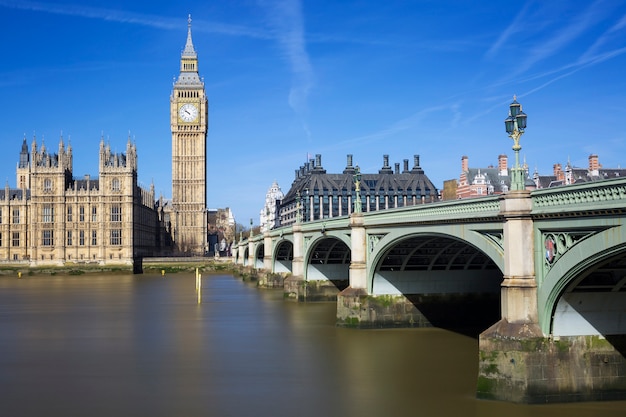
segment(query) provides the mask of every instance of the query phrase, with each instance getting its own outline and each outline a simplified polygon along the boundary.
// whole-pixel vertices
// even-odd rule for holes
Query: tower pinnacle
[[[193,45],[191,30],[191,15],[188,16],[188,31],[186,43],[181,56],[180,74],[177,80],[174,84],[174,86],[194,86],[202,87],[203,83],[198,74],[198,59],[197,54]]]
[[[193,45],[191,30],[191,24],[192,20],[191,18],[191,14],[189,14],[188,21],[188,31],[186,43],[185,47],[183,51],[182,56],[184,58],[197,58],[197,55]]]

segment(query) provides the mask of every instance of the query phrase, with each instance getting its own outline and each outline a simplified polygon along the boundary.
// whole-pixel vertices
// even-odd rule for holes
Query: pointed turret
[[[59,147],[59,153],[64,152],[65,148],[64,140],[63,139],[63,135],[62,130],[60,134]]]
[[[193,45],[191,30],[191,15],[189,15],[188,22],[188,31],[186,43],[183,51],[181,57],[180,74],[174,86],[195,86],[193,85],[202,86],[203,84],[198,75],[198,59],[197,54]]]
[[[18,168],[28,168],[30,159],[29,155],[28,148],[26,137],[24,137],[23,142],[21,149],[20,155],[19,164]]]
[[[191,15],[189,15],[188,20],[188,31],[186,43],[185,47],[182,54],[183,57],[196,58],[197,58],[197,55],[193,45],[191,30]]]

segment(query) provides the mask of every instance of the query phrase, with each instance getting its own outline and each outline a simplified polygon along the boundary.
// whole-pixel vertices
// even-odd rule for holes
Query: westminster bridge
[[[286,297],[306,301],[326,298],[329,287],[335,288],[338,324],[352,327],[427,326],[461,329],[478,326],[479,352],[478,397],[522,402],[551,402],[626,399],[626,178],[531,191],[512,191],[504,195],[426,204],[293,224],[242,240],[233,246],[233,262],[265,272],[286,277],[283,284]]]

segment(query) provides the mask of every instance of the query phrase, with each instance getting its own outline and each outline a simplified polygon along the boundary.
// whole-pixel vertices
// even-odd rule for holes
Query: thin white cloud
[[[546,40],[536,47],[532,49],[530,53],[521,63],[518,67],[515,75],[524,72],[535,64],[552,56],[561,49],[572,42],[591,27],[599,22],[608,11],[607,8],[602,5],[603,1],[601,0],[593,3],[586,9],[581,11],[566,27],[560,28],[556,34],[551,38]]]
[[[152,27],[157,29],[180,30],[182,18],[173,19],[154,15],[136,13],[119,10],[85,6],[74,4],[59,4],[17,0],[0,0],[0,7],[54,14],[87,18]],[[231,36],[242,36],[256,38],[269,39],[270,35],[265,32],[241,26],[212,22],[194,20],[194,31],[214,33]]]
[[[557,15],[552,24],[545,24],[538,27],[554,29],[553,34],[537,42],[535,46],[528,49],[527,54],[523,54],[523,41],[515,42],[519,49],[519,59],[515,66],[515,70],[509,74],[507,79],[517,78],[538,63],[550,58],[567,46],[571,44],[583,34],[611,14],[615,5],[603,0],[596,0],[585,9],[579,11],[572,19],[568,20],[565,26],[559,26],[563,20]],[[519,36],[526,34],[525,38],[532,36],[539,36],[541,33],[532,33],[532,27],[527,24],[529,19],[538,19],[549,12],[540,9],[531,14],[527,4],[516,16],[513,21],[505,30],[487,52],[485,56],[492,59],[505,45],[510,42],[514,35]],[[556,13],[551,10],[551,14]]]
[[[523,79],[517,79],[515,84],[520,84],[536,80],[540,80],[550,76],[551,78],[534,87],[529,90],[517,94],[517,98],[522,98],[528,96],[544,89],[554,83],[560,80],[568,77],[584,69],[588,68],[624,54],[626,54],[626,47],[623,47],[592,56],[587,56],[584,60],[580,59],[575,62],[538,74],[533,75]],[[510,103],[510,97],[505,100],[501,97],[492,97],[487,100],[482,100],[485,102],[494,101],[497,103],[472,115],[465,115],[462,120],[463,124],[470,124],[476,120],[494,111],[502,108],[508,104],[507,99]],[[504,81],[488,86],[488,89],[505,84]]]
[[[515,17],[513,21],[500,35],[494,44],[488,50],[485,55],[488,58],[492,58],[498,53],[502,46],[506,44],[512,36],[524,30],[524,24],[527,12],[528,7],[530,3],[526,3],[520,11]]]
[[[398,120],[387,127],[378,131],[368,134],[336,142],[321,149],[324,151],[329,151],[348,148],[354,148],[355,143],[361,147],[365,144],[382,140],[393,136],[399,133],[418,127],[425,118],[432,114],[444,111],[452,112],[453,118],[452,124],[456,122],[456,117],[458,110],[458,105],[453,105],[441,105],[429,107],[419,111],[403,119]]]
[[[519,95],[519,97],[527,96],[543,89],[555,82],[559,80],[570,76],[584,69],[598,64],[626,53],[626,47],[616,49],[592,56],[587,56],[585,60],[579,59],[577,62],[569,64],[557,69],[533,77],[533,79],[542,78],[548,75],[559,74],[552,78],[524,93]],[[560,72],[568,71],[564,73]]]
[[[268,10],[270,25],[274,31],[274,36],[277,40],[286,59],[289,63],[292,75],[292,81],[288,99],[289,104],[299,118],[307,137],[311,135],[307,122],[308,104],[308,97],[314,82],[314,72],[307,52],[305,38],[304,19],[302,11],[302,6],[299,0],[279,0],[260,3]]]
[[[593,59],[599,49],[610,41],[624,35],[620,32],[626,27],[626,15],[624,15],[619,21],[608,30],[601,35],[587,50],[580,58],[579,61],[584,62]]]

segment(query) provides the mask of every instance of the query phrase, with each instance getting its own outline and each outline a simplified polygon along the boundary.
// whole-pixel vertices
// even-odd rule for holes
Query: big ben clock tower
[[[180,74],[174,84],[170,102],[170,114],[172,138],[172,207],[171,220],[173,228],[173,238],[178,253],[201,255],[207,250],[206,161],[208,116],[208,103],[203,83],[198,74],[198,58],[193,45],[191,31],[191,17],[189,17],[186,45],[181,55]]]

